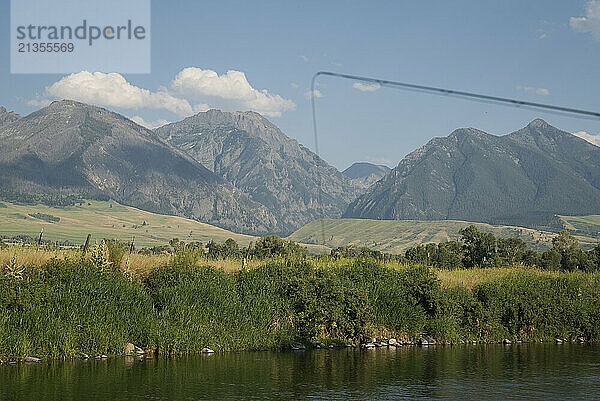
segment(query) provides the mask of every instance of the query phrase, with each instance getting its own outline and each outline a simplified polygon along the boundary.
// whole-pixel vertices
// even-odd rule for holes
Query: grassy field
[[[497,237],[515,237],[520,238],[526,242],[530,248],[537,250],[544,250],[551,247],[551,241],[556,234],[527,228],[510,226],[495,226],[483,223],[475,223],[451,220],[435,221],[400,220],[333,219],[325,219],[323,223],[325,235],[325,245],[332,248],[348,245],[367,247],[385,252],[398,254],[410,247],[425,243],[434,242],[436,243],[460,238],[459,230],[471,224],[476,225],[479,230],[493,233]],[[288,238],[303,243],[322,243],[321,221],[314,221],[301,228]],[[596,245],[597,240],[586,235],[576,235],[583,249],[588,249]],[[600,215],[598,221],[600,225]]]
[[[86,239],[88,233],[92,235],[92,240],[106,238],[128,241],[135,237],[136,246],[152,246],[166,244],[171,238],[178,238],[186,242],[197,241],[207,242],[212,239],[220,243],[231,237],[242,246],[246,246],[257,237],[238,234],[211,225],[180,217],[161,215],[118,204],[113,201],[89,201],[80,205],[61,208],[41,205],[18,205],[5,202],[0,203],[0,234],[10,237],[23,234],[37,238],[42,228],[44,229],[43,239],[54,241],[68,241],[74,244],[82,244]],[[45,215],[58,217],[61,221],[53,222],[44,220]]]
[[[559,216],[564,223],[566,228],[582,235],[586,235],[598,238],[600,235],[600,215],[590,215],[588,216]]]

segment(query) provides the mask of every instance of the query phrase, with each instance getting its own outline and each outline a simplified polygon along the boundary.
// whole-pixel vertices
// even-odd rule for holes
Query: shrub
[[[163,245],[159,246],[155,246],[151,248],[144,248],[140,249],[137,253],[144,255],[157,255],[159,254],[170,253],[170,247],[167,245]]]
[[[29,216],[30,216],[37,219],[51,223],[55,223],[60,221],[60,218],[49,214],[46,214],[37,212],[32,214],[30,212]]]
[[[92,248],[90,254],[90,263],[94,266],[98,268],[104,269],[114,267],[114,264],[110,260],[108,247],[103,239],[99,244],[97,240]]]
[[[332,268],[315,269],[311,263],[298,259],[289,259],[269,263],[258,269],[248,271],[245,275],[250,277],[257,274],[266,275],[280,297],[289,301],[294,313],[294,325],[297,329],[299,339],[308,341],[337,340],[347,342],[357,341],[365,336],[366,323],[370,315],[366,293],[355,285],[350,279]]]
[[[169,262],[169,266],[173,268],[182,268],[196,266],[204,253],[203,249],[201,245],[191,244],[187,245],[183,243],[180,243],[179,246],[175,247],[175,251],[171,257]]]
[[[352,262],[348,265],[337,268],[338,274],[346,276],[353,284],[358,289],[366,294],[372,317],[371,321],[376,331],[385,329],[400,335],[414,336],[423,331],[426,323],[427,317],[434,312],[434,299],[439,287],[439,282],[431,269],[424,267],[413,267],[400,270],[385,267],[372,261],[363,260]]]
[[[23,279],[25,271],[25,267],[21,264],[18,261],[16,253],[15,253],[10,260],[2,269],[2,273],[9,279]]]
[[[330,256],[337,258],[349,258],[372,259],[379,261],[398,261],[404,258],[400,255],[395,255],[387,253],[382,252],[377,250],[373,250],[367,247],[357,247],[353,245],[347,246],[342,246],[335,248],[330,251]]]
[[[463,340],[480,340],[480,326],[483,322],[483,308],[481,303],[474,297],[473,292],[465,288],[459,287],[440,289],[436,297],[435,313],[427,323],[426,330],[429,334],[440,340],[456,342]]]

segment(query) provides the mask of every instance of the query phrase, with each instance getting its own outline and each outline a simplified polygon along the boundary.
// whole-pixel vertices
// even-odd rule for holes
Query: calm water
[[[435,347],[424,348],[412,347],[358,351],[351,349],[298,352],[260,352],[137,361],[123,359],[44,363],[38,365],[0,366],[0,399],[49,400],[69,399],[122,400],[136,399],[173,400],[215,399],[219,400],[300,399],[352,399],[356,400],[427,399],[600,399],[600,346],[566,344],[534,344],[536,345]]]

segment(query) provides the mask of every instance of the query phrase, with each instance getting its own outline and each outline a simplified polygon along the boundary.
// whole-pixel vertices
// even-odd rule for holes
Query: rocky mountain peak
[[[157,134],[219,176],[274,212],[280,224],[280,232],[286,234],[321,216],[319,202],[322,198],[326,217],[340,217],[347,204],[355,197],[362,188],[295,140],[288,137],[273,124],[256,112],[231,112],[210,110],[156,129]],[[324,192],[323,196],[319,195],[320,190]]]
[[[239,111],[234,112],[212,109],[205,112],[200,112],[195,115],[182,120],[185,126],[199,130],[208,129],[214,129],[217,127],[224,132],[228,130],[239,130],[247,132],[250,135],[263,140],[271,145],[276,145],[281,143],[290,141],[290,139],[281,132],[274,124],[258,113],[251,111],[247,111],[243,112]]]
[[[378,165],[366,162],[356,162],[342,172],[344,175],[349,178],[360,187],[365,189],[367,188],[380,179],[392,169],[384,165]]]
[[[21,118],[21,116],[13,112],[8,112],[6,108],[2,106],[0,106],[0,125],[2,125],[6,123],[10,123],[17,120]]]
[[[542,119],[538,118],[537,118],[533,120],[526,126],[529,128],[540,129],[544,129],[550,127],[551,127],[547,122]]]

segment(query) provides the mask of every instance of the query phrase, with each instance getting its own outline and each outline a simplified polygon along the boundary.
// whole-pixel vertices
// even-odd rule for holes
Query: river
[[[600,346],[575,344],[513,344],[509,345],[485,345],[384,348],[369,350],[342,349],[293,352],[246,352],[187,357],[138,360],[123,358],[66,362],[55,361],[36,364],[0,365],[0,400],[135,400],[139,399],[158,400],[262,400],[269,399],[292,400],[337,400],[446,399],[450,400],[469,399],[600,399]]]

